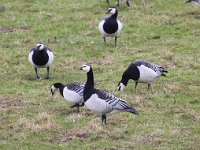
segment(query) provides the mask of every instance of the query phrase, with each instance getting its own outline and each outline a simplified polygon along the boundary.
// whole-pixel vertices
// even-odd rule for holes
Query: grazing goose
[[[117,38],[119,33],[121,32],[122,28],[122,23],[117,19],[118,13],[117,9],[113,7],[114,8],[109,8],[107,13],[111,13],[112,15],[110,17],[106,17],[100,22],[98,26],[99,28],[99,30],[104,40],[105,45],[106,43],[106,37],[115,37],[115,46],[117,46]]]
[[[128,6],[130,6],[129,1],[130,0],[126,0],[127,7]],[[117,6],[119,6],[119,0],[117,0]],[[108,5],[109,4],[109,0],[107,0]]]
[[[200,0],[189,0],[184,3],[193,3],[197,6],[200,7]]]
[[[112,113],[119,111],[129,112],[135,114],[135,115],[138,114],[136,110],[135,109],[130,107],[127,103],[119,98],[116,97],[110,93],[106,91],[94,88],[94,79],[93,74],[92,67],[88,65],[83,65],[80,69],[87,73],[87,81],[84,88],[83,93],[84,102],[86,107],[93,112],[98,114],[101,115],[102,123],[102,124],[106,124],[106,115]]]
[[[39,79],[38,73],[37,72],[37,68],[47,68],[47,75],[46,79],[49,79],[49,69],[52,62],[53,62],[54,56],[52,52],[48,47],[43,47],[45,46],[41,43],[37,43],[37,46],[33,48],[32,49],[29,54],[28,57],[29,62],[33,65],[34,68],[36,73],[37,79]]]
[[[67,85],[63,85],[62,83],[56,83],[51,86],[51,92],[53,96],[56,90],[57,91],[59,88],[59,91],[62,97],[64,97],[64,99],[72,103],[74,103],[76,104],[70,107],[72,108],[77,107],[77,112],[79,112],[79,106],[84,106],[83,99],[83,92],[84,86],[85,84],[77,82],[72,83]],[[82,103],[81,105],[79,104]]]
[[[150,85],[152,81],[161,76],[167,76],[163,73],[167,73],[169,71],[164,70],[164,68],[158,65],[150,63],[151,62],[141,61],[133,61],[128,67],[124,73],[123,72],[122,78],[118,85],[117,89],[120,91],[124,91],[123,90],[128,83],[129,79],[131,79],[135,81],[135,93],[137,93],[136,89],[137,87],[138,82],[145,83],[149,84],[148,85],[148,89],[150,89]]]

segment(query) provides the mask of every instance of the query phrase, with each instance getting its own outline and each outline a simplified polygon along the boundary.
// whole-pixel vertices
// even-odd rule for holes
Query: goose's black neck
[[[112,16],[111,14],[111,18],[112,18],[116,19],[118,15],[118,11],[116,9],[116,11]]]
[[[125,71],[122,76],[121,82],[122,82],[126,87],[130,78],[129,73],[126,71]]]
[[[94,92],[94,78],[92,68],[91,68],[89,72],[87,74],[87,79],[86,83],[84,87],[83,96],[84,102],[86,102],[91,96]]]
[[[87,74],[87,80],[86,85],[93,87],[94,87],[94,78],[92,68],[91,68],[89,72]]]
[[[55,86],[54,87],[59,89],[60,94],[63,96],[63,91],[65,86],[61,83],[57,83],[53,85]]]
[[[140,76],[140,72],[136,65],[134,64],[130,64],[126,71],[124,73],[122,77],[124,79],[125,85],[127,81],[128,84],[128,80],[131,79],[135,81],[139,80]]]

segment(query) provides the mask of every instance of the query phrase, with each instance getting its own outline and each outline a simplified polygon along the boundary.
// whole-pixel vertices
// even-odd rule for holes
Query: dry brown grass
[[[76,128],[76,130],[72,129],[68,129],[70,130],[67,130],[59,135],[53,138],[52,141],[59,143],[63,143],[63,144],[68,142],[72,140],[82,140],[86,141],[84,140],[89,140],[90,135],[85,131],[81,130],[77,130]]]
[[[0,112],[13,111],[17,111],[17,108],[18,110],[21,106],[22,108],[23,103],[22,98],[18,97],[14,99],[14,100],[7,96],[0,96]]]
[[[36,132],[39,131],[44,130],[48,130],[52,131],[58,128],[56,127],[58,126],[56,126],[52,117],[52,115],[51,115],[46,112],[41,112],[43,113],[40,113],[32,120],[25,118],[20,118],[16,124],[15,124],[13,128],[16,129],[30,129],[28,130]]]

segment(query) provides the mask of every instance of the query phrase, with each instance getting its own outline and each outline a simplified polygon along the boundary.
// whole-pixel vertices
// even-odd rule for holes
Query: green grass
[[[119,8],[119,18],[123,23],[123,29],[118,39],[118,47],[114,49],[114,39],[108,39],[108,47],[105,47],[97,27],[98,23],[105,13],[108,7],[106,1],[64,0],[17,0],[1,0],[0,9],[0,83],[0,149],[113,149],[195,149],[200,149],[200,99],[200,58],[199,25],[200,9],[190,4],[185,5],[183,0],[132,0],[130,9],[122,2]],[[79,114],[70,108],[71,104],[66,102],[57,92],[53,98],[50,93],[50,85],[56,82],[69,83],[75,81],[86,82],[86,74],[78,70],[84,63],[91,63],[93,67],[96,87],[107,90],[124,99],[132,106],[138,110],[140,115],[136,116],[126,113],[119,113],[108,117],[108,125],[104,126],[100,124],[100,118],[83,107]],[[149,61],[165,66],[169,72],[167,78],[160,78],[152,84],[152,91],[147,91],[147,85],[139,83],[137,96],[134,92],[134,85],[131,80],[123,93],[115,90],[123,72],[131,61],[136,59]],[[55,57],[50,72],[52,79],[45,81],[46,69],[39,69],[39,74],[43,79],[34,81],[35,75],[34,70],[27,60],[28,52],[38,42],[42,42],[53,50]],[[109,1],[114,6],[115,0]]]

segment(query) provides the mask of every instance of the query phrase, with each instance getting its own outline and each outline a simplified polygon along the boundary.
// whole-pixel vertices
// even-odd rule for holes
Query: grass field
[[[123,24],[123,28],[118,40],[118,47],[114,48],[114,39],[109,39],[106,48],[97,27],[100,20],[104,15],[109,6],[104,0],[72,0],[1,0],[0,9],[0,84],[0,150],[27,149],[97,149],[115,150],[128,149],[185,149],[200,149],[200,51],[200,9],[193,5],[184,3],[184,0],[129,0],[132,6],[128,8],[122,1],[119,8],[119,18]],[[126,113],[119,113],[108,117],[108,126],[101,125],[100,117],[95,115],[85,108],[81,108],[81,113],[76,113],[75,109],[70,109],[71,104],[65,101],[58,92],[52,97],[50,91],[51,83],[60,82],[65,84],[77,81],[86,82],[86,74],[78,70],[84,63],[90,63],[93,67],[96,87],[107,90],[122,98],[139,111],[140,115],[136,116]],[[130,81],[124,92],[118,92],[116,88],[123,72],[132,60],[146,60],[166,67],[169,72],[166,78],[161,77],[152,84],[152,91],[147,91],[147,84],[138,84],[138,94],[134,95],[134,83]],[[39,74],[43,79],[35,81],[35,74],[34,70],[27,60],[28,52],[38,42],[42,42],[54,52],[55,58],[50,71],[51,80],[45,80],[46,69],[39,69]],[[115,5],[115,0],[110,0],[111,5]]]

